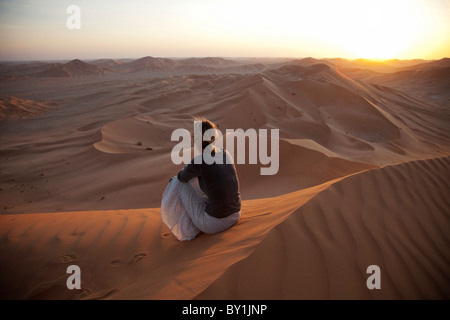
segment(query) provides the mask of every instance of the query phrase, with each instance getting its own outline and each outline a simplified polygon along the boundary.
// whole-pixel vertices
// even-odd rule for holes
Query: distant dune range
[[[4,257],[0,267],[0,298],[75,299],[194,299],[421,299],[450,298],[450,157],[450,67],[448,58],[436,61],[410,60],[373,61],[334,59],[248,59],[198,58],[176,59],[145,57],[139,59],[103,59],[91,61],[47,62],[0,62],[0,247]],[[188,243],[178,242],[161,222],[159,208],[161,197],[169,178],[183,167],[172,163],[169,154],[176,143],[169,139],[175,128],[192,129],[193,116],[204,116],[218,124],[220,129],[280,129],[280,163],[278,175],[260,176],[260,165],[237,164],[243,200],[243,218],[234,228],[216,235],[202,235]],[[67,291],[65,267],[76,263],[83,270],[81,291]],[[369,290],[365,285],[367,265],[378,264],[382,271],[382,290]]]

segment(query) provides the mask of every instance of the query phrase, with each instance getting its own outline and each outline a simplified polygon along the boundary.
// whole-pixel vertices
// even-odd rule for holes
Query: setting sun
[[[424,40],[427,32],[434,31],[434,23],[432,13],[428,7],[422,2],[414,1],[402,1],[380,0],[368,2],[367,1],[347,1],[348,6],[348,10],[342,18],[336,32],[336,45],[347,51],[352,56],[361,58],[378,59],[390,59],[407,55],[415,55],[410,52],[412,48]]]

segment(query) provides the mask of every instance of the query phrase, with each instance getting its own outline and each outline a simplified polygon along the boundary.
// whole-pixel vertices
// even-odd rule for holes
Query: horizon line
[[[107,60],[136,60],[144,58],[149,57],[157,59],[171,59],[175,60],[190,59],[218,58],[225,59],[294,59],[292,60],[299,59],[301,60],[310,58],[318,60],[324,60],[341,59],[349,61],[363,60],[379,62],[396,60],[401,61],[423,60],[424,61],[437,61],[450,58],[447,56],[440,58],[433,59],[419,58],[409,58],[405,59],[397,58],[388,58],[384,59],[374,58],[352,58],[334,57],[330,57],[316,58],[312,56],[296,57],[270,56],[158,56],[146,55],[139,57],[107,57],[85,58],[54,58],[32,59],[19,59],[15,60],[11,59],[0,59],[0,62],[25,62],[68,61],[79,60],[84,61]]]

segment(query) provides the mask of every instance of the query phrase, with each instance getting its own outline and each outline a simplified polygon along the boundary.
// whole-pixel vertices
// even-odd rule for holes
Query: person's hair
[[[214,123],[210,121],[205,118],[200,119],[202,122],[202,137],[204,136],[205,132],[209,129],[217,129],[217,127]],[[214,136],[213,139],[210,141],[202,141],[202,149],[204,149],[210,144],[214,141]]]

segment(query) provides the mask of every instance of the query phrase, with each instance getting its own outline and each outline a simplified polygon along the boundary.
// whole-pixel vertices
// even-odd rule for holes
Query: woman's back
[[[237,176],[236,169],[229,153],[223,149],[217,149],[218,155],[223,157],[222,163],[216,163],[208,164],[203,161],[196,165],[194,159],[182,170],[178,174],[178,179],[182,182],[187,182],[194,177],[198,177],[200,187],[208,198],[205,209],[206,213],[217,218],[223,218],[241,210],[241,199],[239,189],[239,182]]]

